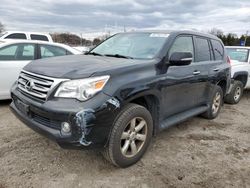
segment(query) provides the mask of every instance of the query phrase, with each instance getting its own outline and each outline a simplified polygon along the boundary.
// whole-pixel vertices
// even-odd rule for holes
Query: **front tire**
[[[207,119],[215,119],[218,115],[221,109],[223,102],[223,92],[221,88],[222,87],[220,87],[216,85],[212,94],[212,96],[209,102],[209,108],[206,112],[202,114],[203,117]]]
[[[134,164],[139,161],[145,152],[149,145],[152,136],[153,128],[153,123],[151,115],[149,111],[145,107],[135,104],[128,104],[120,113],[116,119],[109,139],[108,145],[104,149],[103,154],[106,159],[116,166],[121,167],[127,167]]]
[[[232,88],[230,92],[225,98],[225,102],[229,104],[235,104],[239,103],[239,102],[241,99],[243,93],[244,87],[242,82],[240,81],[234,81],[234,84],[233,82]]]

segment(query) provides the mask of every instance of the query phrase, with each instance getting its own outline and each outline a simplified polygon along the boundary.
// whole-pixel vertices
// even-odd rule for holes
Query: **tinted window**
[[[50,57],[59,56],[67,55],[67,51],[63,48],[55,46],[47,45],[40,45],[40,48],[41,58],[46,58]]]
[[[210,50],[208,40],[203,38],[197,38],[199,37],[195,38],[196,42],[196,57],[195,61],[197,62],[206,61],[210,61],[211,57],[210,56]]]
[[[173,54],[171,53],[178,52],[190,52],[193,56],[194,58],[194,52],[193,41],[191,36],[180,36],[182,37],[178,37],[174,42],[169,52],[169,57]]]
[[[47,37],[48,36],[40,35],[31,34],[31,39],[34,40],[48,41],[49,41]]]
[[[22,33],[15,33],[11,34],[4,38],[9,39],[26,39],[26,35]]]
[[[16,45],[12,45],[4,47],[0,49],[0,60],[18,60],[16,61],[25,60],[32,60],[34,59],[34,55],[35,47],[33,44],[14,44]]]
[[[213,48],[213,51],[215,56],[215,60],[222,60],[223,58],[224,52],[222,44],[218,41],[214,40],[211,40]]]
[[[248,49],[240,48],[228,48],[226,49],[228,56],[229,56],[231,60],[235,60],[241,62],[246,62],[248,61],[248,57],[249,51]]]

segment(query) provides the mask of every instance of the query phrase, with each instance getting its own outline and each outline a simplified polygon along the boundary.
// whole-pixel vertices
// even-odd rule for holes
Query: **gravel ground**
[[[51,141],[39,135],[28,128],[15,118],[8,108],[10,101],[0,102],[0,188],[13,187],[104,187],[141,187],[145,188],[150,187],[228,187],[250,187],[250,96],[250,92],[246,92],[241,102],[237,105],[225,105],[219,117],[215,120],[210,121],[197,117],[191,119],[185,122],[171,128],[159,134],[153,141],[143,159],[134,166],[124,169],[117,168],[105,161],[97,151],[64,150]]]

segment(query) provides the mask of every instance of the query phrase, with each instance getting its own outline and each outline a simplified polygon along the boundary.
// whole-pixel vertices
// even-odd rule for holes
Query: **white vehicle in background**
[[[250,47],[234,46],[226,46],[226,49],[227,53],[231,60],[231,75],[232,81],[229,93],[228,94],[225,98],[225,102],[229,103],[230,104],[237,104],[240,100],[242,96],[244,88],[245,89],[250,89]]]
[[[69,46],[63,44],[38,41],[26,40],[8,41],[0,41],[0,100],[6,99],[10,99],[10,89],[12,85],[17,79],[20,72],[24,66],[33,60],[58,56],[78,54],[82,54],[81,52]]]
[[[82,52],[83,53],[91,51],[90,50],[90,48],[85,46],[74,46],[76,47],[72,47],[74,48]]]
[[[49,34],[36,32],[31,32],[15,31],[7,31],[1,34],[0,35],[0,40],[6,39],[7,40],[38,40],[50,42],[53,42],[52,38]]]

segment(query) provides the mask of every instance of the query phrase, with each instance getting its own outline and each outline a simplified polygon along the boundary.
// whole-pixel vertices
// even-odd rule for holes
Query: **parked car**
[[[0,81],[1,79],[0,86],[0,100],[6,99],[10,99],[10,89],[12,85],[17,79],[20,72],[24,66],[33,60],[43,58],[66,55],[76,54],[80,54],[82,53],[68,46],[62,44],[52,43],[40,41],[31,41],[25,40],[23,41],[10,41],[6,42],[2,41],[0,43]]]
[[[7,31],[1,34],[0,35],[0,40],[6,39],[7,40],[11,40],[15,39],[15,40],[19,39],[24,40],[39,40],[44,41],[53,42],[52,37],[48,34],[36,32],[31,32],[15,31]]]
[[[226,46],[226,50],[231,60],[231,75],[232,81],[230,89],[228,94],[225,98],[225,102],[229,103],[230,104],[237,104],[240,100],[242,96],[244,88],[246,89],[250,89],[250,57],[249,53],[250,47],[234,46]]]
[[[135,163],[142,157],[150,143],[151,137],[161,131],[173,125],[200,114],[207,119],[213,119],[218,116],[223,102],[223,98],[227,92],[230,84],[230,66],[227,62],[223,44],[216,36],[189,31],[175,31],[171,32],[153,31],[116,34],[85,55],[59,57],[41,60],[36,60],[24,67],[11,91],[12,99],[11,108],[15,115],[28,126],[38,132],[54,140],[63,148],[78,148],[82,149],[101,148],[104,156],[113,164],[122,167],[126,167]]]
[[[89,51],[91,49],[89,47],[85,46],[74,46],[76,47],[72,47],[75,49],[82,52],[83,53],[85,53]]]

